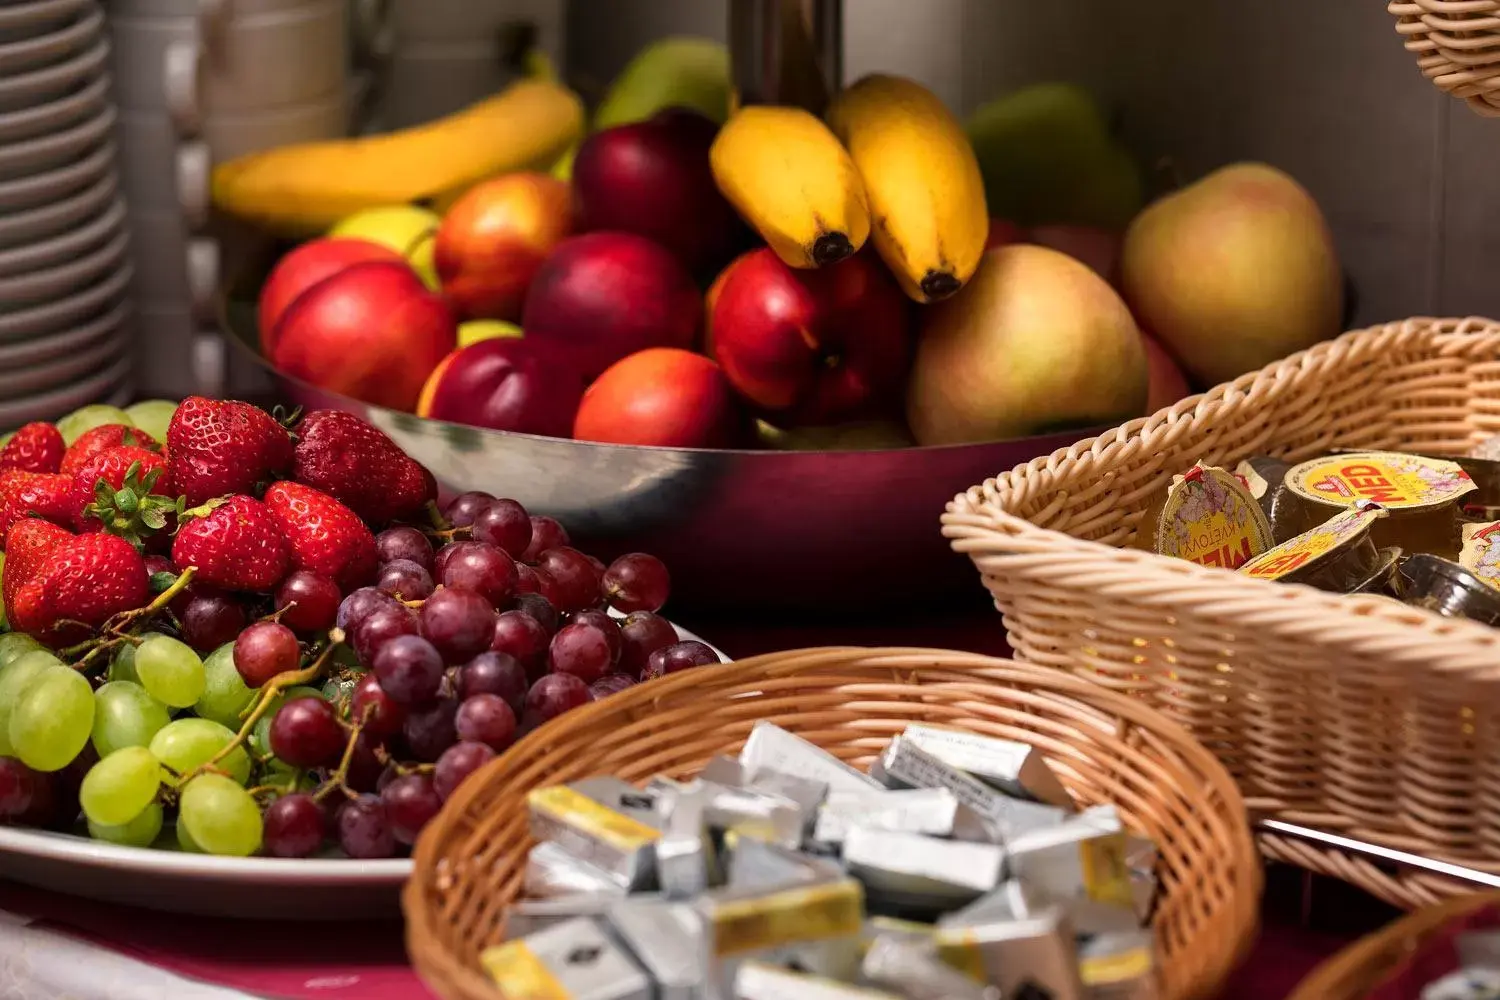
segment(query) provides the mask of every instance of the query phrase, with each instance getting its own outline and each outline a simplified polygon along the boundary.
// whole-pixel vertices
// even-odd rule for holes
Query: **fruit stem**
[[[450,529],[451,525],[443,515],[435,501],[429,500],[425,505],[425,509],[432,524],[433,529],[437,531],[442,531]]]
[[[352,792],[345,784],[356,744],[366,723],[373,713],[375,705],[367,705],[360,719],[351,723],[348,728],[348,739],[339,763],[320,788],[313,795],[314,801],[320,802],[336,789]]]
[[[196,572],[196,567],[190,566],[180,572],[173,584],[160,593],[145,607],[121,613],[106,623],[100,633],[111,633],[113,638],[106,640],[92,639],[64,651],[67,657],[88,650],[73,666],[75,670],[85,671],[100,651],[114,648],[123,642],[139,642],[132,633],[121,630],[129,627],[134,628],[161,612],[189,586]]]
[[[424,534],[431,539],[442,542],[469,539],[472,535],[471,527],[466,526],[448,528],[446,529],[424,529]]]

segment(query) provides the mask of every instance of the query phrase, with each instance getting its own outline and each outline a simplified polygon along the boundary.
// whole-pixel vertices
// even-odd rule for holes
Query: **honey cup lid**
[[[1362,500],[1370,501],[1392,511],[1442,507],[1477,488],[1471,478],[1456,462],[1431,457],[1393,452],[1370,451],[1336,454],[1308,461],[1295,466],[1286,476],[1286,486],[1305,499],[1333,506],[1351,506]]]
[[[1204,565],[1234,569],[1271,548],[1273,540],[1270,524],[1261,508],[1239,477],[1223,469],[1196,464],[1186,473],[1174,478],[1157,524],[1156,545],[1158,553],[1188,560]]]
[[[1239,567],[1239,572],[1258,579],[1279,580],[1308,570],[1336,553],[1350,550],[1363,539],[1375,521],[1388,514],[1383,508],[1368,502],[1363,502],[1335,515],[1326,522],[1275,547]]]

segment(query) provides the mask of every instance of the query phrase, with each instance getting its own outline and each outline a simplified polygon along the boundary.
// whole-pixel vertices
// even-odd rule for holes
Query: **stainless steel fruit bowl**
[[[276,372],[260,356],[253,303],[227,296],[222,319],[231,342],[270,372],[285,400],[306,408],[333,408],[357,413],[385,431],[452,491],[479,490],[515,498],[533,512],[555,515],[586,550],[604,557],[639,549],[664,558],[674,575],[672,607],[710,610],[804,612],[824,618],[834,614],[888,615],[907,608],[983,599],[971,565],[949,549],[937,526],[945,505],[956,493],[1014,466],[1067,445],[1091,433],[1085,430],[982,444],[855,452],[803,452],[679,449],[610,445],[489,430],[426,419],[370,405]]]

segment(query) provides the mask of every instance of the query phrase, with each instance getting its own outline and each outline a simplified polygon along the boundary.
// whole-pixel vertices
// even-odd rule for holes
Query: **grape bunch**
[[[532,729],[578,706],[666,673],[719,662],[712,648],[679,637],[659,613],[671,590],[667,568],[651,554],[630,553],[607,565],[573,547],[562,525],[509,499],[465,492],[440,513],[431,500],[431,477],[371,426],[316,414],[303,419],[294,451],[279,451],[277,432],[266,429],[258,439],[264,467],[247,474],[244,448],[231,460],[204,454],[180,471],[162,467],[177,501],[156,495],[157,473],[142,479],[138,466],[73,507],[77,536],[45,518],[21,517],[6,530],[5,601],[31,627],[0,633],[0,822],[86,832],[100,841],[238,856],[305,857],[333,850],[362,860],[400,856],[467,777]],[[195,439],[169,432],[172,460],[191,453]],[[403,499],[367,492],[384,475]],[[164,539],[145,529],[174,519],[177,528]],[[60,594],[70,603],[41,603]]]

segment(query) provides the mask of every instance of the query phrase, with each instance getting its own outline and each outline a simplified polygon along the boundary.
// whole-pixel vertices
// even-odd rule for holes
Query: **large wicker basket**
[[[1447,619],[1376,597],[1359,599],[1277,584],[1126,548],[1151,497],[1194,460],[1230,466],[1257,452],[1300,460],[1346,446],[1455,454],[1500,431],[1500,326],[1490,321],[1413,319],[1343,336],[1155,414],[1015,469],[955,498],[943,518],[945,535],[976,563],[1002,614],[1016,658],[1077,673],[1145,700],[1187,728],[1219,756],[1240,784],[1253,813],[1500,874],[1500,633],[1483,625]],[[1271,855],[1355,882],[1399,906],[1421,906],[1462,887],[1450,878],[1416,869],[1393,873],[1361,858],[1267,835],[1261,845]]]
[[[1405,47],[1418,56],[1418,64],[1424,75],[1441,89],[1467,101],[1475,111],[1488,117],[1500,117],[1500,0],[1389,0],[1388,9],[1397,19],[1397,31],[1406,38]]]
[[[410,957],[428,985],[450,1000],[497,1000],[498,995],[478,967],[478,952],[498,939],[503,911],[518,891],[528,846],[525,794],[537,786],[608,772],[639,781],[658,773],[691,776],[714,754],[738,752],[756,719],[771,719],[855,764],[862,764],[909,722],[924,721],[1030,742],[1042,749],[1068,788],[1084,803],[1116,802],[1128,826],[1152,837],[1160,847],[1162,892],[1154,917],[1164,969],[1164,1000],[1212,997],[1255,935],[1261,874],[1239,794],[1224,769],[1183,731],[1144,705],[1057,671],[964,653],[916,649],[826,648],[774,654],[669,676],[586,707],[534,732],[467,782],[421,836],[404,899]]]
[[[1500,894],[1486,893],[1461,896],[1416,911],[1357,941],[1321,964],[1302,981],[1287,1000],[1362,1000],[1432,938],[1441,933],[1454,921],[1489,906],[1500,904]]]

